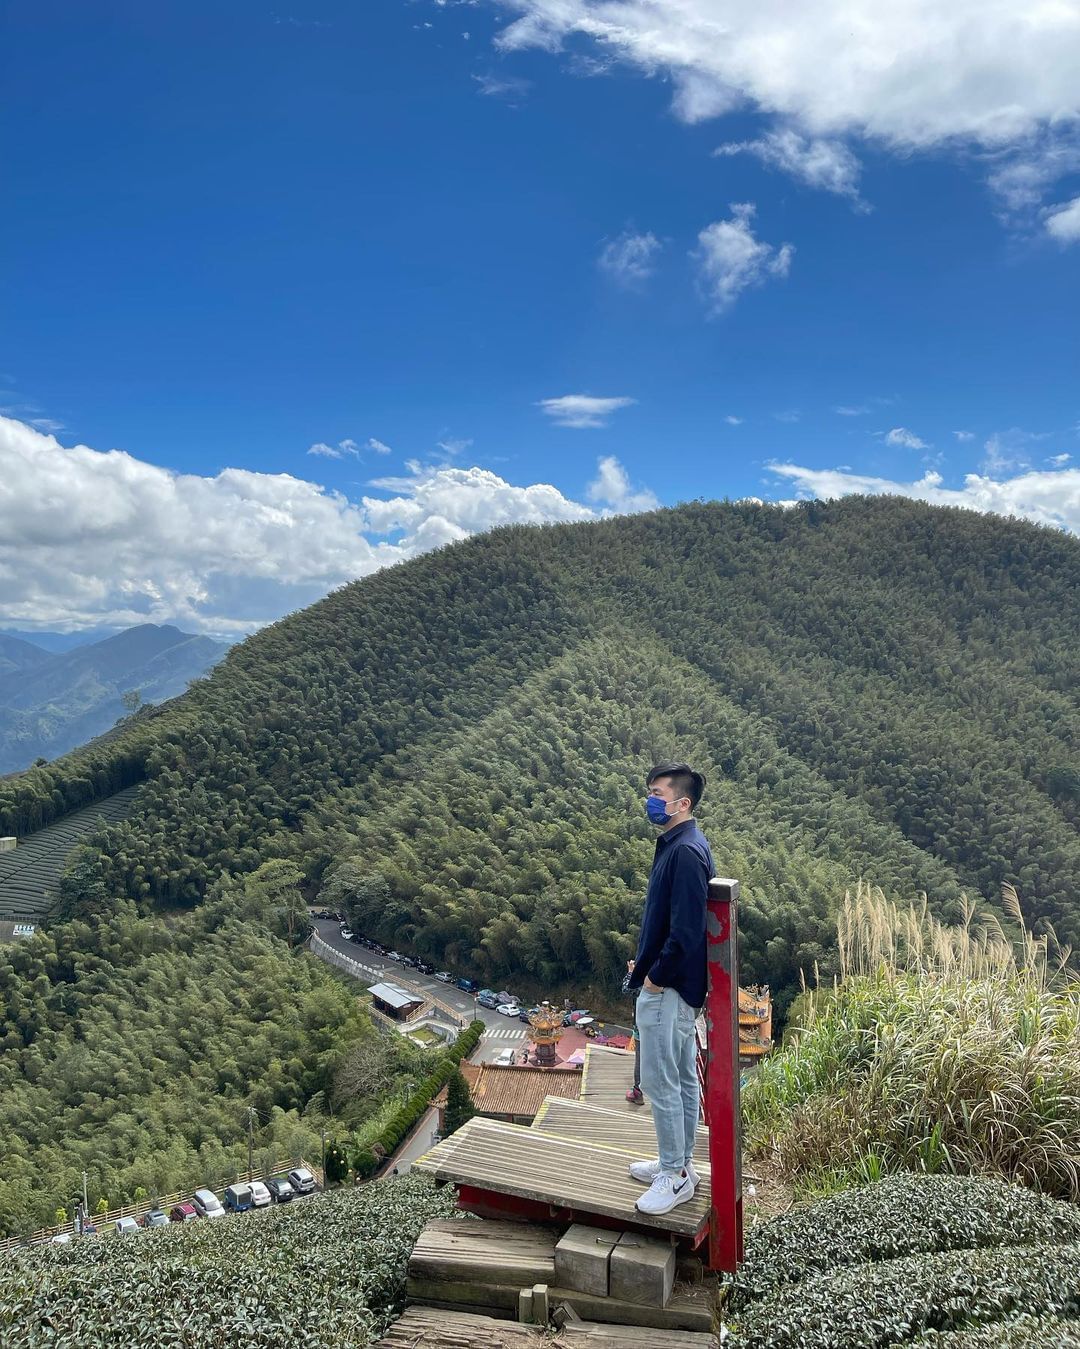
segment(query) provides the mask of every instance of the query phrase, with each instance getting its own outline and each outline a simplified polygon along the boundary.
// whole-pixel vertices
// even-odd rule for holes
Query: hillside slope
[[[611,978],[629,945],[651,851],[651,833],[641,817],[642,774],[657,757],[694,757],[710,778],[701,818],[714,838],[718,868],[746,878],[747,960],[754,973],[791,992],[794,969],[823,951],[829,910],[860,874],[898,894],[923,887],[945,915],[962,888],[994,898],[1005,879],[1016,884],[1031,920],[1054,923],[1062,940],[1080,942],[1080,713],[1077,696],[1080,541],[1030,524],[896,499],[848,499],[787,509],[750,503],[704,503],[596,524],[500,530],[364,579],[242,643],[158,725],[109,752],[142,756],[147,776],[138,813],[111,833],[100,873],[109,890],[153,902],[195,902],[220,870],[248,870],[270,854],[296,857],[314,888],[350,852],[390,882],[390,907],[372,925],[408,923],[418,945],[499,977],[530,969],[545,979]],[[48,812],[53,793],[72,793],[79,760],[26,775],[0,796],[6,817]]]

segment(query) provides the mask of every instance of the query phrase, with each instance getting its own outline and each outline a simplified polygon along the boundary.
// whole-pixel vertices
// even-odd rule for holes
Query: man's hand
[[[643,983],[643,987],[650,992],[663,992],[664,986],[654,984],[647,975]]]
[[[627,973],[632,974],[635,968],[636,963],[635,959],[627,959]]]

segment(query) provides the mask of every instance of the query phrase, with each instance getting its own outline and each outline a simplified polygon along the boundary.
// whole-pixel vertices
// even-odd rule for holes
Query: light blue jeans
[[[641,1084],[650,1104],[657,1137],[659,1161],[662,1169],[676,1177],[694,1154],[700,1107],[700,1093],[697,1069],[696,1013],[673,988],[668,987],[657,993],[642,988],[637,996],[636,1017],[640,1038]]]

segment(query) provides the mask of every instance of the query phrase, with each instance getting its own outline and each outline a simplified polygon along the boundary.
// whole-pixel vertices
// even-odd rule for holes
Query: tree
[[[444,1115],[444,1135],[448,1136],[453,1133],[477,1113],[472,1101],[468,1085],[460,1069],[456,1069],[449,1079],[447,1085],[447,1103]]]
[[[328,1184],[339,1184],[347,1177],[349,1170],[349,1161],[345,1147],[335,1141],[328,1144],[325,1163],[325,1177]]]

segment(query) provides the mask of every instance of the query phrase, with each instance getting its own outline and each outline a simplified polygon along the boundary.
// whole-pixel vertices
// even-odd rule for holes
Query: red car
[[[188,1202],[182,1202],[175,1205],[170,1211],[169,1217],[171,1222],[184,1222],[196,1220],[198,1215],[196,1210],[192,1204]]]

